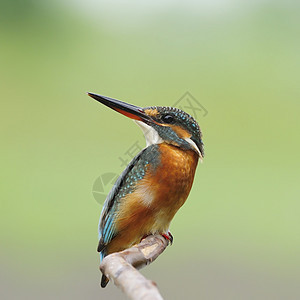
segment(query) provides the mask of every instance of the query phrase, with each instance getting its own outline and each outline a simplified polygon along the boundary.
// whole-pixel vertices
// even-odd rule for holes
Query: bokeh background
[[[197,118],[204,134],[206,156],[203,164],[199,165],[190,198],[173,221],[171,228],[175,241],[156,262],[142,271],[149,278],[156,281],[165,299],[300,299],[299,283],[300,273],[299,133],[300,93],[300,7],[297,1],[262,0],[256,1],[213,0],[193,1],[78,1],[0,0],[1,165],[0,232],[0,299],[123,299],[123,295],[111,284],[105,290],[99,287],[98,255],[96,251],[98,218],[101,210],[99,194],[105,194],[111,186],[111,174],[119,174],[123,168],[120,158],[127,159],[128,150],[136,143],[143,147],[145,143],[139,128],[131,121],[94,101],[85,94],[88,90],[142,106],[157,105],[173,105],[188,91],[208,113],[198,112]]]

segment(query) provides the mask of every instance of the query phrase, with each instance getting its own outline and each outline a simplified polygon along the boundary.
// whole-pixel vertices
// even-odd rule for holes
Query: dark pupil
[[[172,123],[174,120],[173,116],[169,115],[164,115],[166,116],[162,116],[164,117],[162,118],[165,123]]]

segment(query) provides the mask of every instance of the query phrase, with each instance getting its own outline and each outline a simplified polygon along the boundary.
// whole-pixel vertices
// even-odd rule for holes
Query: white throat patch
[[[164,141],[159,135],[156,130],[152,127],[148,125],[141,121],[135,120],[135,121],[139,126],[142,130],[144,134],[146,141],[146,147],[150,146],[150,145],[163,143]]]
[[[135,120],[134,120],[139,126],[142,130],[144,134],[146,141],[146,147],[150,146],[150,145],[163,143],[164,141],[159,135],[156,130],[152,127],[148,125],[141,121]],[[185,139],[192,147],[197,153],[199,156],[201,163],[203,159],[203,158],[199,149],[195,143],[194,141],[193,141],[189,138],[185,138]]]

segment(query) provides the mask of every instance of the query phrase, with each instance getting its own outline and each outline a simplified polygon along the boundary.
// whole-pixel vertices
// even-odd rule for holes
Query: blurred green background
[[[99,287],[98,255],[96,251],[98,219],[101,209],[92,192],[95,180],[104,174],[122,172],[120,160],[135,142],[146,144],[139,129],[133,122],[97,103],[86,95],[86,91],[99,93],[142,106],[158,105],[171,106],[187,91],[208,111],[208,115],[198,114],[197,119],[203,131],[206,155],[204,163],[199,165],[190,198],[173,220],[171,228],[175,241],[156,262],[142,271],[149,278],[156,281],[165,299],[299,299],[300,257],[299,149],[300,77],[300,5],[295,1],[147,1],[76,1],[0,0],[1,167],[0,238],[0,299],[123,299],[123,295],[111,284],[104,290]]]

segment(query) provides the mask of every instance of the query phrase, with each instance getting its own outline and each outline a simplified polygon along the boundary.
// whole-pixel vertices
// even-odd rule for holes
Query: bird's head
[[[135,120],[137,124],[141,127],[144,133],[146,140],[148,146],[152,144],[157,144],[165,142],[181,148],[185,150],[194,150],[199,156],[201,160],[204,155],[204,151],[202,139],[202,134],[199,125],[192,116],[179,109],[171,107],[164,107],[158,106],[141,108],[118,100],[95,94],[88,93],[88,95],[105,105],[122,114]]]

